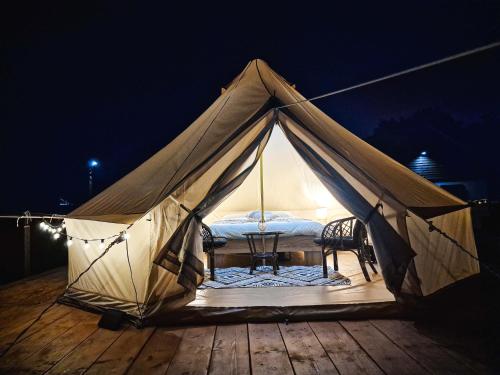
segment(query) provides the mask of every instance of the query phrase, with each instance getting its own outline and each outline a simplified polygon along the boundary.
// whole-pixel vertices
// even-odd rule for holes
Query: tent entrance
[[[329,279],[322,278],[322,266],[321,247],[314,243],[314,239],[320,236],[324,225],[333,220],[353,216],[330,193],[290,143],[277,124],[263,152],[263,169],[257,164],[242,184],[236,189],[203,220],[211,229],[214,236],[227,238],[227,245],[215,251],[215,280],[209,280],[208,259],[204,259],[206,271],[205,281],[197,291],[197,299],[188,305],[186,309],[223,308],[254,308],[258,306],[299,308],[304,312],[310,307],[341,305],[345,306],[363,303],[376,304],[394,301],[394,297],[387,289],[381,275],[370,272],[371,282],[365,280],[356,256],[349,252],[339,253],[339,272],[334,272],[332,255],[328,257]],[[274,276],[270,267],[259,267],[252,277],[248,275],[250,262],[248,244],[242,233],[257,229],[257,222],[261,217],[261,183],[263,177],[265,219],[268,231],[278,227],[285,232],[278,244],[280,255],[278,276]],[[299,279],[294,279],[296,271]]]

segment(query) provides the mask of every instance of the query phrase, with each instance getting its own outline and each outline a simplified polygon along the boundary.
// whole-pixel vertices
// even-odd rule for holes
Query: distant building
[[[433,159],[423,150],[418,157],[413,160],[407,165],[411,170],[460,198],[467,201],[485,198],[487,195],[487,186],[486,181],[476,176],[465,168],[447,166]]]

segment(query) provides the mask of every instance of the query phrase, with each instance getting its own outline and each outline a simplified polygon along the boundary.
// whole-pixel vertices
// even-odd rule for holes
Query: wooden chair
[[[215,280],[215,249],[223,247],[227,244],[227,239],[223,237],[214,237],[210,229],[206,224],[202,223],[203,251],[208,255],[207,259],[209,264],[210,272],[210,280]]]
[[[334,266],[334,270],[338,272],[338,262],[337,251],[351,251],[356,255],[366,280],[371,281],[365,265],[367,261],[374,273],[378,273],[373,264],[372,253],[372,247],[368,244],[368,240],[366,228],[362,222],[353,217],[343,219],[337,220],[328,223],[324,228],[321,237],[314,240],[315,243],[322,246],[322,255],[323,277],[328,277],[327,260],[328,255],[333,254]]]

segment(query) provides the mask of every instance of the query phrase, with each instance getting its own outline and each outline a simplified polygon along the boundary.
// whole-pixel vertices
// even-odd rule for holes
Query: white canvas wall
[[[350,216],[349,212],[333,197],[319,180],[286,138],[283,132],[279,126],[275,126],[272,134],[264,151],[264,202],[265,210],[282,211],[288,211],[299,217],[324,221]],[[210,223],[228,214],[237,214],[260,209],[260,169],[258,163],[243,184],[235,191],[210,215],[203,221]],[[323,210],[316,211],[321,208],[326,208],[327,216],[323,216]]]

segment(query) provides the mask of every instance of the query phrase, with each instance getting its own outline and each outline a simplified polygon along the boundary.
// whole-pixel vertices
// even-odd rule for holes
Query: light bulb
[[[55,233],[53,236],[53,238],[57,240],[58,239],[60,238],[60,234],[59,233]]]
[[[84,249],[88,249],[89,248],[89,244],[87,240],[85,240],[84,243],[83,247]]]
[[[39,225],[40,229],[44,230],[46,226],[45,221],[44,223],[43,221],[39,223]]]
[[[66,226],[64,221],[61,225],[62,228],[65,228]]]
[[[101,249],[101,250],[105,248],[105,244],[103,239],[102,239],[99,244],[99,249]]]
[[[68,247],[72,245],[73,242],[71,237],[68,237],[67,241],[66,242],[66,243]]]
[[[62,229],[61,227],[57,228],[56,232],[57,231],[59,234],[62,230]]]

